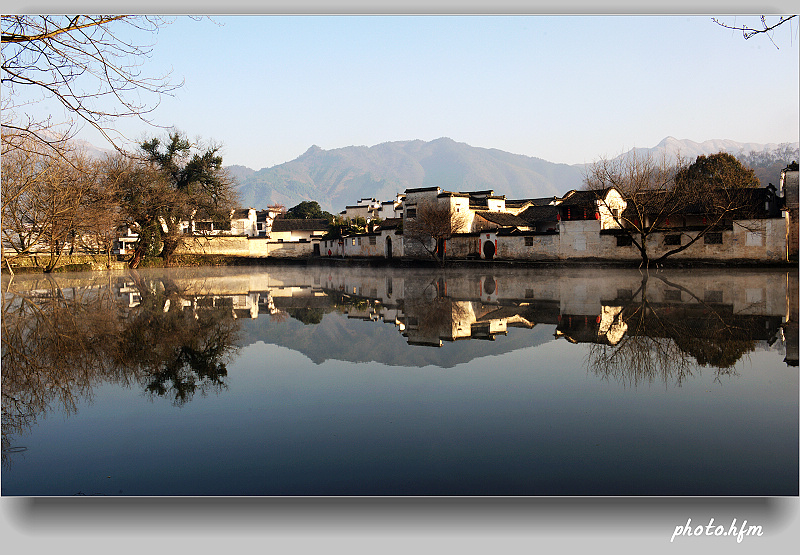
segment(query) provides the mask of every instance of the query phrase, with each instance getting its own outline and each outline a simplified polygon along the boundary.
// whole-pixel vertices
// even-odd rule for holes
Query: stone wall
[[[499,235],[494,232],[461,235],[450,238],[446,244],[446,257],[452,259],[464,259],[478,255],[484,259],[484,241],[490,241],[496,245],[494,258],[508,260],[528,260],[535,261],[560,260],[564,261],[603,260],[618,262],[636,262],[642,258],[636,246],[619,246],[617,235],[601,231],[601,220],[560,221],[558,234],[535,234]],[[787,260],[787,240],[789,225],[788,217],[770,219],[737,221],[731,229],[721,231],[721,242],[714,242],[701,238],[684,250],[670,256],[670,260],[703,260],[760,262],[779,263]],[[265,238],[234,236],[195,237],[186,242],[175,254],[196,254],[285,258],[306,258],[314,255],[314,241],[282,242]],[[391,237],[393,257],[429,259],[430,255],[418,244],[388,230],[377,235],[366,235],[344,238],[343,250],[332,248],[333,256],[385,258],[387,250],[386,240]],[[665,236],[681,234],[681,243],[685,244],[698,235],[698,231],[655,232],[649,236],[647,242],[648,255],[652,261],[675,247],[665,243]],[[327,248],[320,254],[327,256]],[[370,236],[376,241],[372,245]]]
[[[560,236],[557,234],[539,234],[535,235],[497,236],[497,257],[503,259],[538,260],[556,260],[559,258],[560,244]]]
[[[312,255],[314,243],[310,241],[292,242],[286,242],[274,241],[264,237],[226,236],[214,236],[210,237],[193,237],[186,241],[180,248],[176,250],[176,254],[193,254],[239,256],[247,257],[304,258]]]
[[[194,254],[217,255],[242,256],[249,256],[250,252],[248,236],[192,236],[186,238],[183,243],[175,252],[175,254]]]

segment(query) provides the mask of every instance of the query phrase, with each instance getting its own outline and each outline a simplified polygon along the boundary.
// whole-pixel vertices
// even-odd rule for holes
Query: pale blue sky
[[[314,144],[326,149],[412,139],[432,140],[444,136],[475,146],[488,147],[564,163],[583,163],[638,147],[651,147],[667,136],[694,140],[729,139],[745,142],[793,142],[798,140],[799,58],[798,23],[774,33],[777,48],[764,36],[747,40],[712,23],[710,16],[336,16],[215,16],[212,21],[180,17],[160,31],[145,72],[155,74],[171,67],[177,80],[186,79],[173,98],[165,98],[153,117],[159,123],[223,143],[224,164],[242,164],[257,170],[294,159]],[[119,127],[133,139],[159,132],[130,120]],[[87,130],[86,138],[101,147],[103,142]]]

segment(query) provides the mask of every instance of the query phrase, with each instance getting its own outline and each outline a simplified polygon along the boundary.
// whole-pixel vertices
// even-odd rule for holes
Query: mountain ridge
[[[242,166],[229,166],[229,172],[237,179],[242,205],[260,208],[273,204],[282,204],[290,208],[302,201],[317,201],[323,209],[336,213],[366,197],[386,202],[409,188],[434,186],[456,191],[492,189],[510,199],[558,196],[582,186],[587,164],[567,164],[550,162],[540,158],[512,153],[492,148],[474,147],[446,136],[430,141],[415,140],[386,142],[371,146],[350,146],[326,150],[314,144],[296,159],[282,164],[256,170]],[[646,148],[636,147],[620,155],[642,154],[665,155],[673,160],[679,153],[687,160],[724,151],[740,156],[753,152],[772,151],[788,146],[797,150],[797,143],[744,143],[723,139],[715,139],[699,142],[667,136],[654,147]],[[760,179],[772,178],[776,168],[772,167]]]

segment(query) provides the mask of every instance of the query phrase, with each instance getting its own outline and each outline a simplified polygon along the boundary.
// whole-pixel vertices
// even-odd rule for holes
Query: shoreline
[[[637,269],[644,267],[635,261],[617,261],[605,259],[556,260],[468,259],[451,259],[441,263],[431,260],[412,258],[325,257],[285,258],[259,258],[230,255],[178,255],[170,267],[274,266],[329,266],[362,267],[427,268],[508,268],[512,267],[527,268],[557,268],[561,267],[576,268],[622,268]],[[699,259],[695,260],[669,260],[657,264],[651,261],[649,269],[674,268],[732,268],[784,268],[789,269],[798,268],[798,261],[767,262],[740,260],[722,262]],[[114,259],[109,266],[105,259],[101,261],[89,256],[67,258],[64,264],[56,267],[52,273],[91,271],[104,272],[128,269],[126,261]],[[13,274],[44,273],[41,267],[35,264],[12,266]],[[165,267],[160,259],[151,259],[139,269]],[[1,269],[2,275],[12,275],[5,260]]]

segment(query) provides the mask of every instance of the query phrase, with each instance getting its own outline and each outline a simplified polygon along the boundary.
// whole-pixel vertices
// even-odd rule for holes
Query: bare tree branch
[[[141,16],[57,16],[3,15],[2,20],[3,151],[14,147],[5,141],[7,129],[41,142],[57,152],[65,147],[81,122],[94,127],[119,151],[120,134],[113,129],[113,121],[125,117],[136,117],[152,125],[147,117],[159,104],[161,95],[168,94],[181,85],[169,83],[169,74],[156,78],[143,76],[141,66],[151,53],[152,44],[140,44],[128,37],[143,33],[154,33],[167,22],[164,18]],[[59,132],[51,139],[52,123],[34,120],[27,111],[30,106],[44,99],[51,99],[60,104],[71,119],[67,132]]]
[[[752,37],[761,34],[765,34],[776,48],[778,48],[769,33],[775,29],[796,17],[798,15],[780,16],[778,21],[770,26],[766,20],[766,16],[762,15],[760,18],[761,24],[761,28],[757,28],[746,25],[730,25],[722,22],[716,18],[712,18],[712,21],[718,25],[725,28],[737,31],[741,31],[744,39],[747,40]]]

